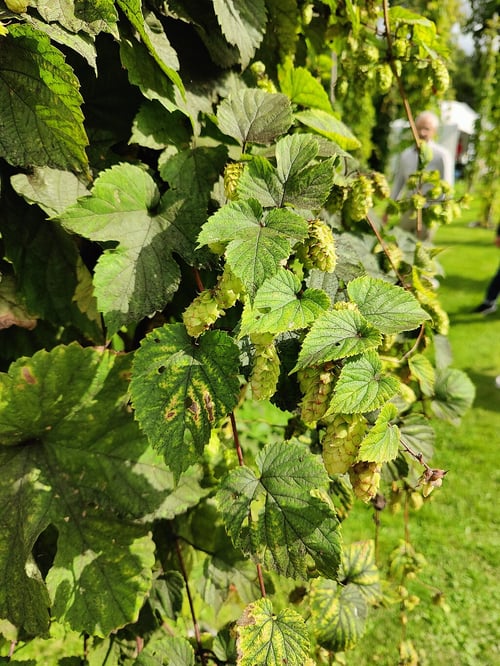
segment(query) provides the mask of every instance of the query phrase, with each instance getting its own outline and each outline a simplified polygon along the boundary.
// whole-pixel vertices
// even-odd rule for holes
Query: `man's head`
[[[420,139],[426,141],[430,141],[435,137],[439,124],[438,118],[432,111],[424,111],[417,116],[415,123]]]

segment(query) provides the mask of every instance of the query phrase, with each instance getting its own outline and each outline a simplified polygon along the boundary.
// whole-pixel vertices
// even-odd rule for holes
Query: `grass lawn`
[[[495,387],[494,378],[500,374],[500,311],[486,317],[470,312],[481,301],[487,284],[500,263],[500,252],[493,244],[494,230],[468,226],[475,214],[472,206],[458,221],[439,230],[435,243],[444,250],[439,260],[445,271],[439,290],[442,304],[450,315],[451,327],[449,337],[453,354],[453,366],[466,371],[476,387],[476,402],[457,428],[440,422],[436,423],[437,437],[434,466],[449,470],[443,486],[421,510],[413,514],[410,526],[411,540],[417,550],[425,554],[427,565],[410,590],[421,598],[421,602],[409,616],[407,638],[412,640],[419,653],[419,666],[495,666],[500,664],[500,586],[499,582],[500,540],[498,529],[498,494],[500,438],[500,389]],[[372,664],[394,666],[398,664],[398,644],[401,631],[398,607],[372,611],[367,632],[357,648],[347,654],[348,666],[367,666]],[[403,536],[403,517],[382,512],[381,549],[382,556],[391,550]],[[371,522],[371,512],[367,507],[365,524],[345,525],[345,542],[360,538]],[[444,605],[434,605],[432,599],[436,588],[443,592]]]

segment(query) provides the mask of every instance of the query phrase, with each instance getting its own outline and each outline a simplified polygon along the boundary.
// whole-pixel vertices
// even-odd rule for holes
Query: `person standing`
[[[454,160],[448,150],[434,141],[439,125],[438,117],[432,111],[424,111],[417,116],[415,124],[419,138],[425,142],[425,153],[427,160],[425,171],[437,171],[441,179],[452,187],[454,183]],[[417,193],[425,197],[436,185],[431,182],[423,182],[421,186],[416,189],[409,187],[409,179],[422,168],[419,163],[420,149],[416,146],[412,146],[401,152],[397,159],[393,183],[390,196],[395,200],[405,197],[409,197]],[[415,209],[411,209],[403,213],[400,224],[402,228],[415,234],[422,240],[430,239],[431,233],[429,228],[424,222],[419,230],[418,217]],[[424,205],[428,206],[430,201]],[[438,198],[435,203],[439,202]]]
[[[486,315],[493,313],[497,310],[497,301],[500,294],[500,265],[498,270],[489,283],[483,301],[472,311],[475,313],[479,313]],[[500,224],[499,224],[496,231],[495,243],[500,249]]]

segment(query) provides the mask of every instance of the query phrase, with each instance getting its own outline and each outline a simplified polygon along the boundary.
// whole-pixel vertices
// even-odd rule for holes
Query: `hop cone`
[[[373,187],[371,179],[361,174],[354,182],[344,206],[344,211],[349,218],[353,221],[359,221],[367,217],[368,212],[373,206]]]
[[[380,198],[384,199],[390,197],[390,188],[387,181],[385,175],[379,172],[373,171],[371,175],[375,195]]]
[[[332,373],[321,368],[315,367],[310,367],[299,371],[298,374],[299,385],[303,394],[303,398],[300,404],[301,410],[301,417],[305,424],[312,424],[321,419],[327,411],[334,385],[332,381],[333,377]]]
[[[349,477],[355,494],[358,498],[367,503],[375,496],[379,487],[381,475],[380,476],[381,464],[373,462],[358,462],[349,469]]]
[[[238,199],[237,188],[239,180],[244,168],[244,163],[240,162],[235,162],[231,163],[227,163],[224,172],[224,188],[227,199],[232,200]]]
[[[366,430],[366,423],[364,419],[361,415],[353,414],[335,414],[333,418],[328,424],[322,441],[323,455],[323,459],[327,472],[331,475],[346,473],[355,462],[360,444]]]
[[[186,309],[182,315],[184,324],[189,335],[196,338],[209,328],[218,318],[223,313],[214,298],[212,290],[203,290],[192,302]]]
[[[450,79],[448,71],[446,65],[441,59],[437,58],[433,60],[431,65],[433,73],[433,81],[436,92],[442,93],[446,91],[450,84]]]
[[[334,272],[336,261],[335,242],[331,228],[326,223],[319,219],[314,219],[309,221],[308,236],[304,243],[299,247],[297,253],[302,262],[307,269],[316,268],[325,272]]]
[[[250,379],[250,383],[253,397],[258,400],[268,399],[274,395],[279,377],[280,371],[280,361],[274,343],[264,345],[255,345],[254,365]]]
[[[225,309],[232,307],[236,302],[243,290],[243,286],[240,280],[232,273],[226,264],[224,271],[217,284],[214,290],[214,298],[220,308]]]
[[[377,89],[380,94],[385,94],[389,92],[392,86],[393,80],[393,74],[390,65],[387,63],[383,63],[376,66],[375,73]]]

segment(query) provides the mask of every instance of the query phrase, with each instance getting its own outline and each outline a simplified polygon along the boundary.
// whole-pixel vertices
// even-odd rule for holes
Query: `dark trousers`
[[[486,293],[486,299],[488,302],[495,303],[500,293],[500,266],[499,268],[489,284]]]

